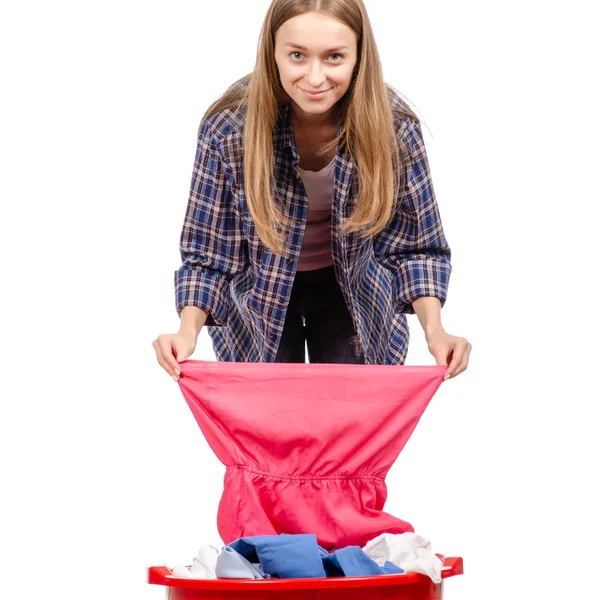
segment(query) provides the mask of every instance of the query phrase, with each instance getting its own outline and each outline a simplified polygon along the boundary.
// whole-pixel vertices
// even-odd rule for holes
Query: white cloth
[[[202,547],[197,555],[193,560],[191,567],[189,568],[181,563],[177,563],[172,570],[173,575],[180,578],[201,579],[217,579],[216,572],[216,567],[219,550],[215,547],[211,545],[207,545]]]
[[[441,582],[442,561],[431,550],[431,544],[428,540],[414,533],[407,532],[402,534],[393,534],[385,533],[368,542],[363,549],[366,554],[382,567],[386,561],[390,561],[401,568],[406,572],[415,572],[427,575],[437,584]]]

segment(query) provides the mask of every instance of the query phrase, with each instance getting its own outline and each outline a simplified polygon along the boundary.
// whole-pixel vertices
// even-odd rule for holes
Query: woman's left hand
[[[442,329],[438,329],[426,336],[429,352],[434,356],[437,365],[448,365],[448,369],[443,380],[447,380],[456,376],[463,372],[467,369],[470,354],[472,346],[467,339],[451,335],[446,332]]]

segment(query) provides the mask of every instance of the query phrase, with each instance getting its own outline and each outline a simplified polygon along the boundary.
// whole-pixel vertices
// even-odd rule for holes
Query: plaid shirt
[[[197,306],[210,314],[206,323],[218,361],[274,362],[282,332],[306,223],[308,203],[302,182],[296,170],[299,160],[293,137],[289,104],[281,107],[274,133],[275,183],[274,196],[281,210],[291,218],[292,225],[286,239],[284,256],[273,253],[260,241],[250,216],[244,192],[243,139],[244,109],[223,111],[209,117],[201,124],[187,208],[180,243],[182,265],[175,273],[176,307],[179,315],[185,305]],[[411,302],[422,296],[436,296],[444,305],[451,271],[450,250],[444,235],[432,184],[420,123],[405,115],[393,113],[398,139],[407,152],[406,178],[395,214],[385,229],[375,237],[361,239],[358,234],[342,235],[339,222],[350,214],[357,190],[352,159],[338,150],[335,159],[335,179],[332,209],[332,251],[336,276],[354,323],[368,364],[403,364],[407,353],[409,334],[405,313],[414,313]],[[403,101],[390,90],[390,103],[403,106]]]

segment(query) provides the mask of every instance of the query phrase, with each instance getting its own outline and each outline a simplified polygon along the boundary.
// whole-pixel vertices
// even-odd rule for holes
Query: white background
[[[173,298],[173,272],[179,265],[178,243],[194,158],[197,126],[205,109],[230,83],[251,70],[267,0],[57,2],[3,3],[0,15],[1,303],[2,360],[0,434],[1,454],[0,597],[13,600],[44,596],[77,599],[164,598],[164,589],[145,584],[146,567],[168,560],[189,561],[203,543],[219,543],[214,521],[224,471],[207,446],[176,384],[156,365],[151,340],[178,327]],[[422,118],[438,202],[453,255],[454,272],[443,321],[449,332],[470,338],[474,347],[469,371],[442,386],[388,478],[390,512],[408,520],[442,553],[464,557],[466,574],[446,582],[447,600],[600,597],[595,576],[599,571],[598,474],[598,241],[598,37],[590,2],[367,1],[387,80],[410,100]],[[408,364],[434,364],[414,316]],[[193,359],[214,358],[204,334]]]

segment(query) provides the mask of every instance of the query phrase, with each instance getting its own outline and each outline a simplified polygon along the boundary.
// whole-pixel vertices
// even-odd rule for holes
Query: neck
[[[334,106],[326,113],[318,115],[314,115],[308,114],[300,109],[295,103],[292,103],[292,125],[304,129],[309,129],[331,127],[337,127],[338,110],[336,106]]]

